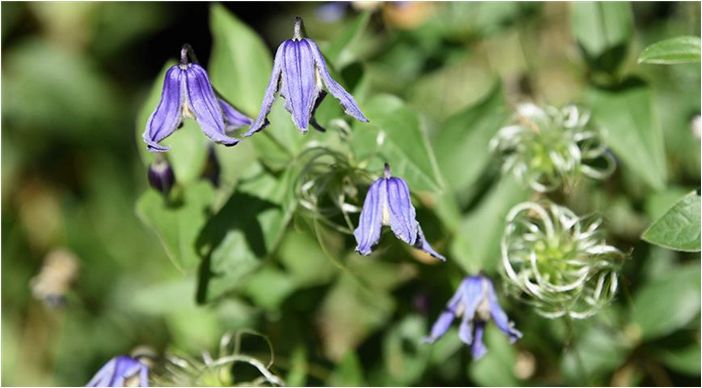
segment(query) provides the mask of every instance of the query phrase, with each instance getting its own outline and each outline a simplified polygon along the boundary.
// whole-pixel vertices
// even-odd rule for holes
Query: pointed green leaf
[[[211,81],[217,90],[236,106],[240,108],[249,115],[257,115],[272,69],[272,58],[268,48],[258,34],[232,14],[222,4],[213,4],[210,9],[210,23],[213,40],[212,52],[208,68]]]
[[[349,49],[353,44],[355,40],[359,38],[369,23],[371,12],[364,12],[359,15],[356,18],[324,51],[326,56],[337,70],[342,68],[353,60],[353,56]]]
[[[626,166],[653,188],[662,189],[666,180],[666,164],[663,135],[658,121],[653,111],[650,88],[640,80],[630,79],[613,89],[593,88],[589,91],[588,99],[592,110],[593,118],[600,128],[606,143]]]
[[[257,163],[253,166],[239,183],[235,192],[216,214],[207,221],[197,239],[197,248],[203,259],[200,270],[200,278],[197,297],[198,302],[210,301],[244,285],[242,279],[261,266],[263,260],[271,254],[281,239],[295,207],[287,192],[291,177],[290,169],[278,175],[266,171]]]
[[[370,163],[369,168],[380,172],[384,162],[389,162],[394,175],[404,178],[413,190],[436,192],[443,190],[443,181],[436,163],[434,153],[420,124],[417,114],[398,98],[390,95],[377,95],[368,100],[364,107],[364,112],[370,121],[370,125],[366,124],[355,125],[352,137],[353,148],[357,153],[358,159],[368,159]]]
[[[680,64],[685,63],[700,62],[700,54],[701,38],[694,36],[680,36],[655,43],[645,48],[640,55],[638,59],[638,63],[655,64]]]
[[[207,219],[210,205],[214,196],[214,191],[210,183],[201,181],[189,186],[183,187],[182,198],[167,202],[160,193],[150,189],[143,194],[137,203],[137,214],[142,221],[155,232],[165,249],[168,256],[179,269],[187,271],[195,267],[200,260],[195,248],[195,241]]]
[[[448,118],[437,133],[433,140],[434,148],[441,171],[449,186],[458,194],[470,191],[491,159],[488,143],[509,116],[499,82],[487,97],[481,101]]]
[[[662,216],[655,221],[642,235],[642,239],[656,245],[675,250],[682,251],[695,252],[700,251],[700,195],[695,192],[691,192],[677,202]]]

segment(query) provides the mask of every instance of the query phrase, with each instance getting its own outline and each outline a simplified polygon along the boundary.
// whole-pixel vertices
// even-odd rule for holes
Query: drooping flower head
[[[564,183],[568,183],[581,174],[594,179],[604,179],[612,173],[616,165],[614,158],[602,142],[598,133],[589,125],[590,116],[587,112],[583,112],[573,105],[559,109],[549,106],[542,108],[530,103],[518,105],[515,123],[502,128],[490,142],[490,149],[501,156],[503,161],[502,167],[503,171],[512,173],[517,179],[539,192],[547,192],[558,188]]]
[[[213,141],[228,146],[236,145],[239,140],[226,135],[226,132],[250,124],[252,120],[237,110],[223,99],[217,96],[209,80],[206,70],[188,57],[193,57],[191,47],[187,44],[182,47],[180,62],[168,69],[165,76],[161,98],[159,104],[148,120],[143,137],[148,149],[153,152],[164,152],[170,149],[158,143],[172,134],[180,125],[184,117],[190,117],[196,120],[205,134]]]
[[[535,306],[538,313],[551,319],[567,315],[581,320],[594,314],[614,297],[618,284],[618,272],[626,256],[616,248],[605,243],[603,233],[599,228],[602,222],[598,216],[579,217],[567,208],[550,203],[525,202],[514,206],[507,215],[507,223],[501,246],[503,264],[508,285],[521,294],[525,301]]]
[[[429,337],[424,339],[431,344],[446,333],[454,319],[458,317],[462,318],[459,330],[459,336],[462,342],[470,346],[472,355],[475,360],[481,357],[488,351],[483,342],[483,335],[487,322],[493,321],[498,328],[508,336],[511,344],[523,335],[515,329],[498,302],[496,294],[491,280],[484,276],[478,275],[476,276],[469,276],[464,279],[453,296],[449,301],[445,309],[440,315],[433,326]]]
[[[294,124],[304,134],[307,130],[310,123],[317,129],[323,130],[314,119],[314,112],[326,95],[323,87],[337,99],[344,108],[346,113],[360,121],[364,122],[368,121],[351,95],[330,76],[322,54],[315,42],[302,36],[302,19],[297,16],[294,28],[293,38],[286,40],[279,46],[275,55],[272,74],[257,118],[245,135],[250,136],[264,127],[267,123],[266,118],[271,109],[277,91],[285,100],[285,108],[291,113]]]
[[[93,387],[118,387],[133,386],[148,387],[148,366],[135,358],[124,355],[120,355],[112,359],[103,366],[88,383],[86,386]]]
[[[426,240],[422,230],[416,218],[416,212],[411,202],[409,189],[407,184],[403,179],[391,176],[389,164],[385,164],[384,176],[375,181],[368,190],[359,219],[359,225],[354,232],[357,243],[356,251],[363,255],[370,255],[374,246],[379,241],[382,226],[389,226],[397,238],[423,251],[440,260],[445,261],[444,257],[433,249]]]

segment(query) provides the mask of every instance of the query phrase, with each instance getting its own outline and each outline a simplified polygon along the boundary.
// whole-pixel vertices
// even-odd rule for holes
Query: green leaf
[[[647,284],[635,295],[633,304],[632,321],[639,328],[643,340],[650,340],[667,335],[683,327],[699,314],[700,308],[700,268],[699,261],[688,265],[678,267]]]
[[[488,351],[480,360],[474,360],[469,364],[468,371],[469,376],[480,386],[517,386],[518,382],[513,372],[513,368],[516,360],[516,352],[504,334],[493,325],[487,325],[485,333],[485,341]]]
[[[680,251],[696,252],[700,251],[700,195],[695,192],[691,192],[677,202],[662,216],[655,221],[643,232],[642,239],[650,243],[667,248]]]
[[[701,41],[699,37],[693,36],[681,36],[654,43],[643,50],[638,59],[638,63],[657,64],[680,64],[685,63],[700,62],[700,51]]]
[[[347,386],[351,387],[356,386],[362,386],[366,385],[363,373],[363,368],[357,354],[351,351],[347,353],[337,365],[328,382],[329,386]]]
[[[192,119],[185,119],[181,128],[175,131],[172,135],[160,142],[172,149],[166,155],[172,165],[176,179],[179,184],[188,184],[199,179],[207,159],[207,149],[209,141],[200,128],[196,121]],[[165,74],[168,68],[174,65],[175,61],[170,61],[165,64],[152,86],[147,98],[137,116],[136,133],[137,146],[145,165],[149,165],[154,159],[154,154],[147,150],[142,137],[149,117],[156,108],[160,100]]]
[[[660,350],[655,353],[658,358],[663,361],[665,365],[678,372],[694,376],[700,374],[700,365],[701,361],[700,352],[700,346],[699,339],[692,339],[692,344],[684,347],[673,350]]]
[[[495,272],[498,266],[500,255],[499,247],[505,226],[505,216],[512,207],[518,203],[527,199],[529,194],[522,186],[513,180],[510,175],[502,179],[487,195],[474,211],[470,213],[463,219],[449,251],[461,267],[469,273],[476,273],[481,270],[491,273]]]
[[[394,385],[405,386],[415,384],[424,372],[430,359],[431,348],[424,344],[422,338],[427,332],[425,319],[418,316],[408,316],[399,323],[390,329],[389,333],[385,337],[383,341],[383,352],[385,364],[385,368],[391,381]]]
[[[611,72],[617,69],[626,56],[626,49],[633,33],[633,18],[630,4],[626,2],[573,2],[571,6],[571,25],[573,34],[591,66],[595,68]]]
[[[634,79],[629,79],[617,88],[611,89],[593,88],[589,90],[588,100],[593,112],[593,118],[600,128],[606,144],[613,150],[618,158],[632,171],[654,189],[663,189],[666,179],[666,173],[664,141],[659,123],[653,111],[650,89],[644,82]]]
[[[288,195],[287,189],[290,183],[290,169],[278,175],[266,171],[257,163],[251,167],[246,177],[241,179],[236,190],[229,199],[215,215],[209,219],[199,235],[196,242],[198,251],[204,258],[201,264],[197,298],[200,303],[212,300],[245,284],[241,280],[260,266],[263,259],[269,256],[281,239],[294,210],[295,205]]]
[[[416,113],[404,104],[399,98],[388,95],[377,95],[368,100],[363,110],[371,124],[356,124],[352,136],[352,143],[359,159],[369,159],[369,169],[381,172],[383,162],[388,162],[392,169],[393,175],[404,178],[413,190],[439,192],[443,190],[443,182],[432,150],[426,136],[421,127]]]
[[[210,23],[213,40],[212,52],[208,69],[211,81],[217,90],[231,102],[248,114],[252,115],[258,112],[272,69],[272,59],[268,48],[258,34],[228,11],[222,4],[213,4],[210,9]]]
[[[362,287],[352,275],[343,273],[333,287],[326,295],[317,319],[321,324],[319,330],[323,343],[324,352],[327,357],[336,361],[342,360],[345,355],[352,351],[367,337],[376,330],[381,328],[391,316],[395,307],[395,301],[387,292],[376,289],[372,290]]]
[[[612,372],[624,362],[631,349],[626,339],[620,332],[601,325],[591,323],[587,325],[583,325],[582,332],[574,334],[579,338],[572,346],[567,348],[561,360],[561,369],[564,377],[573,383],[584,383],[583,378],[588,379],[592,385],[592,379]],[[596,381],[595,385],[601,384],[605,382]]]
[[[353,61],[353,55],[349,49],[353,44],[362,34],[367,27],[371,16],[371,12],[364,12],[357,16],[355,20],[324,50],[326,55],[329,60],[338,71]]]
[[[171,202],[165,201],[162,195],[154,190],[149,190],[143,194],[138,201],[136,207],[137,214],[142,221],[155,232],[165,249],[167,254],[178,269],[187,271],[196,266],[200,261],[195,246],[195,241],[207,219],[211,203],[214,197],[214,191],[210,183],[202,181],[182,188],[182,197]]]
[[[251,275],[246,278],[243,292],[253,300],[256,306],[260,307],[269,311],[277,311],[284,300],[297,288],[294,279],[284,272],[272,267],[267,266]]]
[[[320,247],[320,243],[309,233],[305,233],[301,230],[295,228],[287,233],[281,243],[276,256],[280,262],[285,268],[289,276],[294,279],[297,284],[301,286],[312,286],[327,283],[338,270],[325,254]],[[309,270],[314,267],[314,271]]]
[[[458,194],[470,191],[491,159],[488,143],[504,122],[509,116],[499,82],[497,83],[491,93],[481,101],[448,118],[434,138],[433,145],[437,155],[437,161],[443,175],[451,188]]]

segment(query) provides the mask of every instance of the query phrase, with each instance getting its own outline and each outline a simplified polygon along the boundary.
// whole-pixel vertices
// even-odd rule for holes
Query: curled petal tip
[[[149,140],[146,140],[147,144],[147,150],[151,152],[166,152],[170,150],[170,147],[163,146],[157,143],[153,142]]]

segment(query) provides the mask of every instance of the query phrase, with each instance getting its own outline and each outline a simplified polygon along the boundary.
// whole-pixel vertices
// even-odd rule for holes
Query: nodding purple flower
[[[134,358],[125,355],[121,355],[112,359],[101,368],[86,386],[91,387],[119,387],[132,386],[136,383],[141,387],[148,387],[148,366]]]
[[[390,226],[396,237],[440,260],[445,261],[444,257],[435,251],[428,243],[419,224],[416,220],[416,212],[411,202],[409,188],[403,179],[391,176],[390,167],[386,162],[384,176],[375,181],[370,187],[366,196],[359,220],[359,225],[354,232],[357,243],[356,251],[363,255],[369,255],[379,239],[382,226]]]
[[[188,56],[193,57],[192,48],[186,44],[181,50],[180,63],[168,69],[165,76],[161,98],[159,104],[148,120],[143,138],[150,152],[164,152],[170,149],[158,143],[173,133],[180,125],[184,117],[190,117],[196,120],[205,134],[213,141],[228,146],[236,145],[240,140],[225,135],[228,131],[251,124],[252,120],[237,110],[223,99],[217,96],[209,80],[206,70],[195,61],[191,62]]]
[[[433,325],[430,336],[425,338],[426,342],[432,343],[445,334],[455,318],[463,317],[459,328],[459,337],[463,342],[471,347],[471,352],[474,359],[482,357],[487,351],[483,341],[483,336],[486,324],[491,320],[508,336],[511,344],[523,335],[516,330],[499,304],[492,282],[486,276],[478,275],[476,276],[469,276],[464,279],[444,310]]]
[[[310,39],[302,37],[302,19],[298,16],[295,22],[293,38],[286,40],[279,46],[275,55],[272,74],[257,118],[245,135],[250,136],[264,128],[267,124],[266,118],[270,111],[277,92],[285,99],[285,108],[291,113],[294,124],[303,133],[307,132],[308,124],[319,130],[324,131],[316,122],[314,118],[314,112],[327,94],[322,89],[323,85],[344,107],[346,113],[363,122],[368,122],[352,96],[339,84],[332,78],[328,71],[322,54],[315,42]]]

